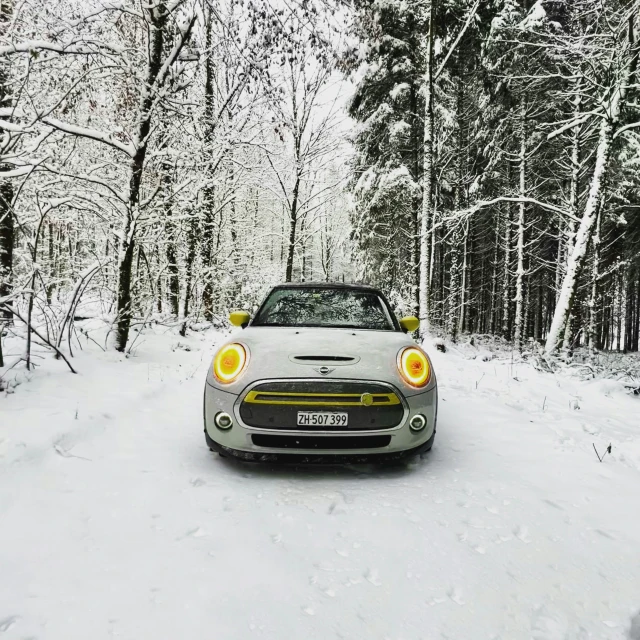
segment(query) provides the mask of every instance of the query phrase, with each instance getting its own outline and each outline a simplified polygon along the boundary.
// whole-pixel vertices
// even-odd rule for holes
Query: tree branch
[[[80,126],[67,123],[51,117],[47,117],[42,119],[44,123],[58,130],[69,134],[94,140],[108,145],[126,154],[132,158],[135,153],[134,145],[121,143],[120,141],[114,139],[112,134],[103,132],[99,130]]]

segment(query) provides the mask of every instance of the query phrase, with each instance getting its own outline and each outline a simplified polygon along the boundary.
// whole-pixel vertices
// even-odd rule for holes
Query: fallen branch
[[[599,454],[594,443],[592,443],[593,445],[594,450],[600,462],[602,462],[604,458],[607,454],[608,453],[610,454],[612,449],[612,445],[610,443],[609,445],[602,456],[602,458]]]
[[[88,342],[88,340],[90,340],[95,344],[104,352],[105,352],[105,350],[95,339],[90,336],[89,335],[87,330],[83,330],[82,326],[81,328],[80,326],[80,331],[82,335],[84,335]]]

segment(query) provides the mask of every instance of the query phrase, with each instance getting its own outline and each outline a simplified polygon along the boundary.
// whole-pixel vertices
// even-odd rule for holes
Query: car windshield
[[[374,292],[345,288],[315,287],[284,287],[273,290],[264,303],[252,324],[256,326],[282,326],[347,328],[393,331],[395,328],[385,302]]]

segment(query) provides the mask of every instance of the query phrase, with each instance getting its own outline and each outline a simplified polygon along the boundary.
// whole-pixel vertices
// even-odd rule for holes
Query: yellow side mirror
[[[229,315],[229,319],[230,323],[234,326],[243,327],[247,325],[250,321],[251,317],[249,313],[245,311],[234,311]]]
[[[420,324],[419,320],[414,316],[409,316],[401,319],[400,324],[401,328],[406,332],[414,332],[419,328]]]

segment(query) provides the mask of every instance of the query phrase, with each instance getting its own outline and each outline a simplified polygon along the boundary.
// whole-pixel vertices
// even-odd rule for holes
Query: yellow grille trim
[[[311,393],[254,391],[250,391],[245,398],[243,402],[251,404],[281,405],[298,406],[324,406],[329,407],[364,406],[361,401],[362,394]],[[395,393],[378,393],[370,394],[373,398],[373,407],[380,406],[392,406],[401,404],[400,400]],[[302,398],[335,398],[335,400],[328,401],[324,400],[305,400]],[[292,397],[300,397],[300,400],[277,399],[280,398],[290,398]],[[258,397],[267,396],[271,399],[263,399]]]

